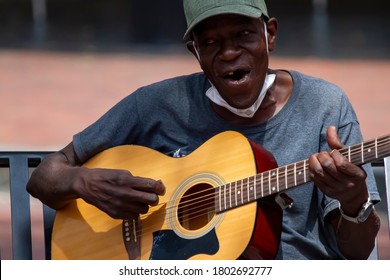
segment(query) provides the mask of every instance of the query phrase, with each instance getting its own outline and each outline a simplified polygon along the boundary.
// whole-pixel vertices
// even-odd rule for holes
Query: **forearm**
[[[54,209],[58,209],[66,205],[70,201],[78,197],[74,187],[76,181],[82,168],[82,167],[71,165],[65,155],[61,153],[53,153],[43,160],[39,166],[33,172],[27,186],[27,191],[33,196],[37,198],[47,205]]]
[[[367,259],[372,251],[375,245],[375,240],[380,227],[380,220],[374,208],[373,210],[368,218],[365,222],[358,224],[348,221],[342,218],[340,214],[335,209],[335,221],[337,221],[334,225],[336,233],[336,237],[338,245],[340,250],[347,259]]]

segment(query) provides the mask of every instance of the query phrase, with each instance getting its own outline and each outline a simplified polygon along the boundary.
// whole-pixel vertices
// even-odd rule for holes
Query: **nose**
[[[235,40],[225,40],[221,42],[220,46],[220,50],[218,54],[219,59],[223,60],[224,61],[230,61],[236,59],[241,54],[241,50],[238,45],[233,41]]]

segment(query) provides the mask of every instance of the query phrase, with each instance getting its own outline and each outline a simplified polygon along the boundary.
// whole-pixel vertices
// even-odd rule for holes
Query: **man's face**
[[[206,75],[222,96],[231,106],[238,108],[246,108],[252,105],[256,100],[261,90],[268,67],[268,57],[262,20],[238,15],[229,14],[212,17],[203,21],[196,26],[194,30],[194,35],[195,47],[199,53],[201,66]]]

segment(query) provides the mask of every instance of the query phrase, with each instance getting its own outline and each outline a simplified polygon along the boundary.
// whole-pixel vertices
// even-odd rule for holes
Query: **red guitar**
[[[131,171],[133,175],[162,180],[167,188],[166,194],[160,198],[160,203],[136,220],[125,221],[113,219],[95,207],[79,199],[57,212],[53,228],[52,245],[52,259],[236,259],[246,250],[254,252],[264,259],[274,258],[279,246],[281,226],[282,210],[275,201],[276,194],[309,181],[308,164],[307,159],[278,168],[271,154],[242,135],[235,132],[224,132],[210,139],[188,156],[180,158],[172,158],[145,147],[130,145],[111,148],[95,156],[84,165],[88,168],[101,168],[126,169]],[[353,163],[359,165],[390,155],[390,134],[376,139],[339,150]]]

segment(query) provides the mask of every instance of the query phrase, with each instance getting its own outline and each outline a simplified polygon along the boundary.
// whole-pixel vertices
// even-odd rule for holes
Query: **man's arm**
[[[60,151],[47,156],[34,171],[27,185],[27,191],[33,196],[39,199],[44,203],[54,209],[59,209],[63,207],[73,199],[81,198],[105,212],[113,218],[130,219],[136,218],[141,213],[147,213],[149,206],[158,204],[158,195],[163,195],[165,192],[165,188],[161,181],[156,181],[151,179],[132,176],[129,171],[108,169],[91,169],[81,166],[74,151],[73,144],[71,143]]]
[[[336,150],[344,147],[338,138],[337,132],[335,127],[330,127],[327,131],[327,138],[329,146],[334,149],[331,153],[323,152],[311,156],[309,160],[309,165],[310,175],[316,186],[326,195],[339,201],[341,210],[337,209],[330,213],[329,219],[335,231],[338,245],[340,250],[347,259],[367,259],[375,245],[375,239],[379,230],[380,224],[380,220],[374,209],[369,216],[366,221],[359,223],[352,222],[343,218],[340,211],[350,217],[356,217],[364,203],[367,202],[369,195],[366,183],[366,172],[360,167],[352,164],[340,153]]]
[[[336,235],[337,243],[340,250],[346,258],[351,259],[367,259],[374,248],[375,244],[375,240],[380,227],[380,221],[379,217],[374,208],[373,210],[368,218],[365,222],[358,224],[348,221],[342,218],[338,209],[331,212],[329,218],[332,225],[335,231]]]

